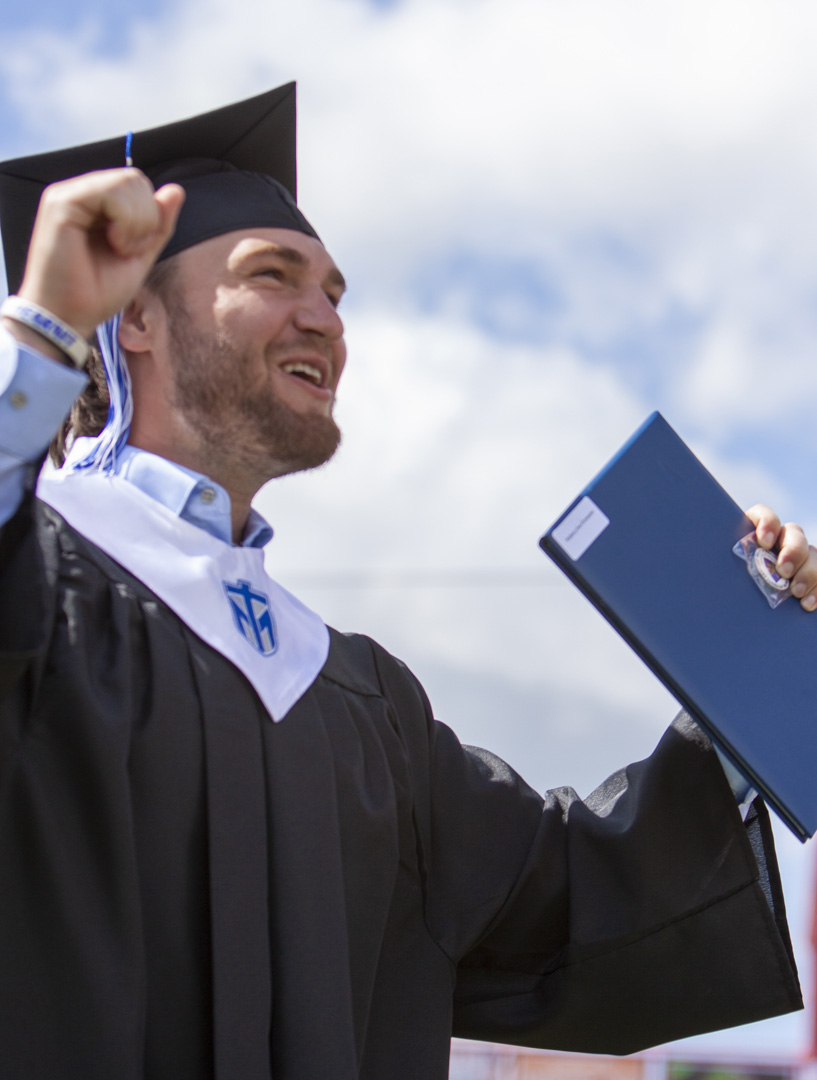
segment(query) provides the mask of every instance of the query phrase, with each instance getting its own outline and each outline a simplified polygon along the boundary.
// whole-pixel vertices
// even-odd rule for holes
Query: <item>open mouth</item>
[[[283,365],[283,371],[299,378],[317,387],[323,387],[324,383],[324,373],[316,365],[301,361],[294,361]]]

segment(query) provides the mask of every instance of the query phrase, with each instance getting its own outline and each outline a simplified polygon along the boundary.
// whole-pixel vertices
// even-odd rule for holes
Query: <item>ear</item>
[[[121,314],[118,337],[121,348],[128,353],[141,353],[152,352],[156,345],[161,303],[151,291],[142,287]]]

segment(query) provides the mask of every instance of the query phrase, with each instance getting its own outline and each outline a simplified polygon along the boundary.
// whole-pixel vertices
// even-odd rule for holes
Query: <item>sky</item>
[[[766,502],[816,535],[817,233],[812,223],[817,175],[817,69],[813,62],[817,8],[803,0],[774,5],[754,0],[343,0],[82,0],[21,4],[6,0],[0,74],[0,155],[5,158],[136,130],[197,113],[296,79],[299,104],[299,201],[351,284],[342,306],[350,353],[337,410],[345,441],[328,468],[268,485],[257,501],[277,530],[267,558],[270,571],[339,629],[367,632],[407,662],[426,686],[437,713],[466,741],[495,749],[540,790],[569,782],[583,795],[625,762],[647,756],[677,708],[667,692],[538,550],[538,538],[650,412],[658,408],[739,503]],[[779,827],[777,836],[796,950],[806,988],[812,978],[808,939],[814,856]],[[802,1054],[810,1037],[807,1015],[799,1015],[693,1041],[694,1051]],[[688,523],[691,551],[699,523]]]

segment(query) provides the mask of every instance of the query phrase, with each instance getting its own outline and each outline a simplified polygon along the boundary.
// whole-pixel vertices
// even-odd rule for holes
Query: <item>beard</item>
[[[277,396],[271,383],[272,368],[224,336],[216,337],[198,330],[183,306],[176,306],[169,323],[174,385],[174,401],[212,458],[250,472],[262,480],[319,467],[332,457],[340,444],[340,431],[332,416],[298,413]]]

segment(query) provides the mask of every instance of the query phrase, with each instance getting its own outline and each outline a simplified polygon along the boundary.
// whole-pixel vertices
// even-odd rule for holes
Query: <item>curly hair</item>
[[[74,403],[70,415],[53,437],[49,447],[49,456],[57,468],[61,467],[65,460],[67,450],[74,438],[85,436],[95,437],[101,433],[107,421],[110,398],[102,357],[95,343],[91,347],[86,367],[89,382]],[[166,303],[171,293],[171,283],[174,276],[175,260],[171,257],[153,265],[144,283],[144,287],[149,289]]]

